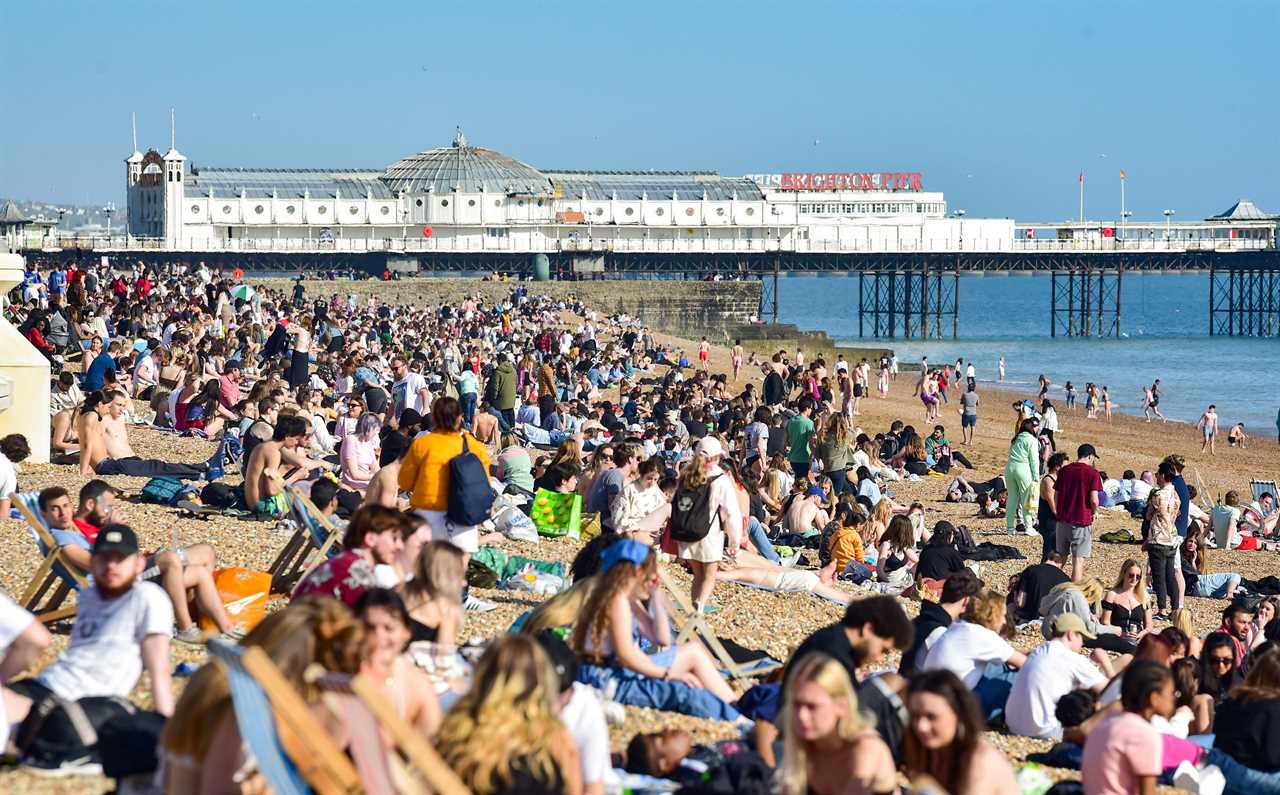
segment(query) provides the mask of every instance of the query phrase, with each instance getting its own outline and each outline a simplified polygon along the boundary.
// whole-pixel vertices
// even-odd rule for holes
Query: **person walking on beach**
[[[1091,382],[1086,382],[1085,395],[1086,419],[1096,419],[1099,402],[1098,390],[1096,385]]]
[[[1160,386],[1160,379],[1156,379],[1151,386],[1143,388],[1144,404],[1144,412],[1147,422],[1151,421],[1153,415],[1160,418],[1163,422],[1167,422],[1167,418],[1161,413],[1158,406],[1161,395]]]
[[[735,339],[735,343],[732,349],[731,356],[733,375],[733,380],[736,384],[739,380],[739,376],[743,361],[743,348],[740,339]]]
[[[1039,377],[1039,388],[1038,399],[1041,401],[1045,400],[1052,382],[1042,374]]]
[[[961,397],[959,412],[961,418],[962,440],[962,446],[971,446],[974,430],[978,419],[977,410],[979,399],[975,383],[971,380],[967,386],[966,391]]]
[[[882,357],[878,369],[878,393],[881,398],[887,397],[889,388],[889,365],[888,358]]]
[[[710,345],[707,337],[703,336],[699,342],[698,353],[700,367],[705,368],[707,364],[709,355]]]
[[[1005,482],[1008,494],[1006,510],[1006,524],[1009,534],[1024,533],[1030,535],[1038,532],[1034,529],[1037,506],[1036,488],[1040,479],[1038,430],[1039,425],[1037,420],[1029,418],[1022,421],[1011,444],[1004,473]]]
[[[1101,399],[1105,417],[1109,422],[1112,418],[1112,402],[1109,395],[1109,389],[1105,384],[1102,388]]]
[[[1054,503],[1056,551],[1065,559],[1070,554],[1072,582],[1079,582],[1083,580],[1086,562],[1091,555],[1092,527],[1095,512],[1099,509],[1099,492],[1102,487],[1101,477],[1094,467],[1097,457],[1095,448],[1088,443],[1078,446],[1076,461],[1061,468],[1054,489]]]
[[[1004,382],[1006,370],[1005,358],[1001,355],[998,362],[998,382]]]
[[[1202,432],[1202,444],[1201,451],[1202,455],[1207,449],[1211,456],[1216,454],[1216,435],[1218,428],[1218,418],[1215,405],[1211,404],[1198,420],[1197,426]]]

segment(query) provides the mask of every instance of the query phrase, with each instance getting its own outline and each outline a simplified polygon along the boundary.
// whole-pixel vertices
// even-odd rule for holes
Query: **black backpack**
[[[485,468],[478,457],[469,451],[466,433],[462,434],[463,450],[449,461],[450,487],[447,514],[448,520],[456,525],[471,526],[479,524],[487,519],[494,497]]]
[[[710,510],[710,487],[715,478],[711,478],[696,489],[688,490],[679,487],[672,500],[671,521],[671,537],[678,542],[695,543],[704,539],[719,520],[719,510],[713,514]]]

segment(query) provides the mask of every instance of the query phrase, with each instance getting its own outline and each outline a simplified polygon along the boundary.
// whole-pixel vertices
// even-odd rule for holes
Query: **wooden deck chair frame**
[[[677,610],[677,615],[671,616],[678,629],[676,645],[695,638],[701,638],[711,650],[722,668],[727,671],[732,679],[744,687],[750,686],[751,681],[744,667],[733,659],[707,623],[705,615],[698,612],[690,600],[686,601],[682,598],[668,574],[659,567],[658,571],[661,584]]]
[[[364,674],[349,675],[326,672],[317,665],[306,675],[309,681],[326,693],[337,694],[348,694],[358,702],[386,732],[394,749],[400,752],[411,767],[422,774],[430,790],[438,795],[469,795],[470,791],[429,742],[404,720],[385,696],[383,690]]]
[[[72,590],[79,590],[88,587],[88,579],[68,558],[55,541],[42,519],[33,507],[32,492],[15,494],[12,502],[27,523],[43,559],[26,587],[20,600],[21,606],[33,614],[43,623],[52,623],[74,616],[76,612],[76,606],[62,607]],[[61,575],[53,568],[58,563],[71,579]]]
[[[272,577],[271,592],[288,593],[312,565],[312,560],[318,554],[317,560],[324,560],[341,538],[342,532],[334,527],[309,498],[293,485],[284,483],[277,478],[290,508],[289,514],[299,526],[267,571]],[[313,531],[313,525],[327,535],[323,540],[318,539]]]
[[[231,644],[216,640],[210,642],[210,653],[228,665],[227,656],[237,654],[239,664],[262,691],[270,705],[280,749],[293,764],[301,777],[317,795],[346,795],[365,792],[356,770],[344,752],[319,723],[304,700],[283,675],[267,653],[257,647],[235,647]],[[236,714],[237,722],[261,720],[262,716]],[[278,782],[268,781],[275,789]]]

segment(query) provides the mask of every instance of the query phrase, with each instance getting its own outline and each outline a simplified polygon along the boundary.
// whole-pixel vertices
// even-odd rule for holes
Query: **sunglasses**
[[[1222,657],[1214,656],[1209,658],[1209,664],[1218,666],[1227,667],[1231,666],[1233,663],[1233,657]]]

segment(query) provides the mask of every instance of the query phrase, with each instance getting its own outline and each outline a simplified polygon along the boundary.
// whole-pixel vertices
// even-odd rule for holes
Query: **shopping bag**
[[[255,627],[264,617],[272,578],[271,574],[238,567],[217,569],[214,573],[214,581],[229,618],[240,631],[247,632]],[[218,632],[217,627],[211,619],[202,615],[199,622],[202,630],[209,632]]]

